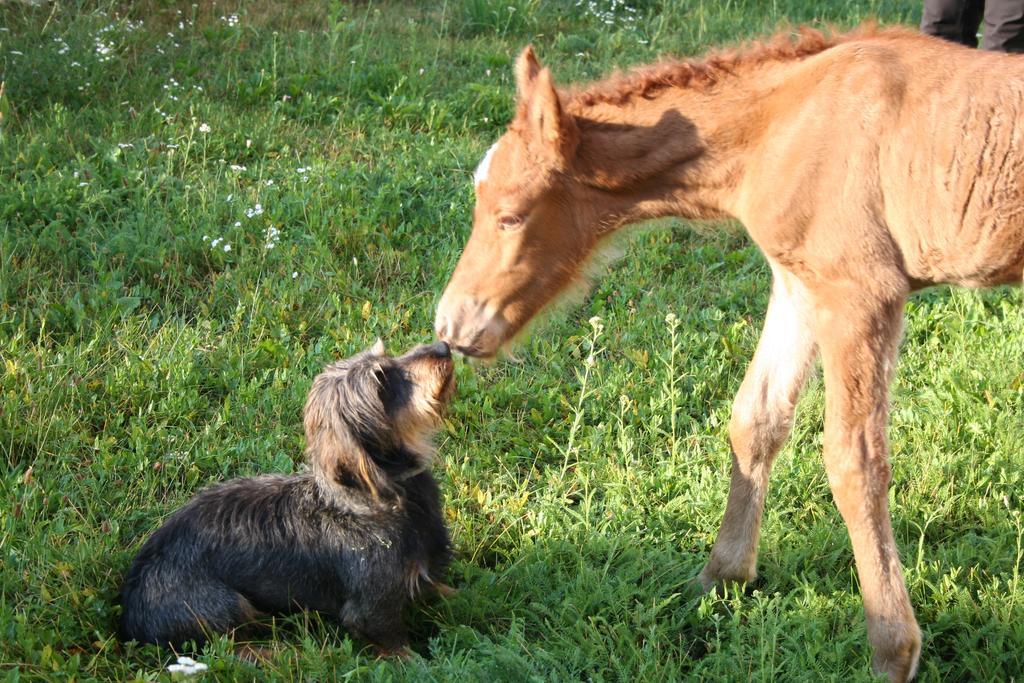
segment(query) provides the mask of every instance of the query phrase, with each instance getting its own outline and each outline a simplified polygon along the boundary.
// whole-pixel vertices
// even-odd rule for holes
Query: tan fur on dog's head
[[[454,391],[453,364],[447,345],[420,346],[397,358],[388,356],[379,340],[374,347],[348,359],[331,364],[315,378],[304,409],[304,420],[307,443],[307,459],[321,487],[347,486],[363,489],[375,500],[393,497],[395,482],[420,471],[428,465],[433,452],[429,439]]]

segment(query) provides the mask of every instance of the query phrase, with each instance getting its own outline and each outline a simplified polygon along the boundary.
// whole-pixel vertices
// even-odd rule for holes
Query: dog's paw
[[[459,593],[459,590],[443,583],[434,583],[434,589],[438,595],[444,598],[449,598],[453,597]]]
[[[235,647],[235,656],[244,661],[256,665],[260,665],[268,663],[273,657],[275,653],[272,648],[260,647],[249,644],[240,644]]]
[[[402,645],[395,647],[374,646],[374,650],[379,658],[396,660],[401,661],[408,661],[412,659],[413,654],[410,648],[406,645]]]

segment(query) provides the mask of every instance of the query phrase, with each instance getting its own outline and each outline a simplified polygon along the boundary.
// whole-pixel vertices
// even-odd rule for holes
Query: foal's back
[[[880,262],[897,262],[915,288],[937,283],[983,286],[1021,282],[1024,262],[1024,57],[983,52],[908,32],[882,34],[840,44],[802,62],[787,65],[770,100],[771,122],[744,183],[750,188],[741,216],[760,246],[783,262],[801,260],[804,251],[824,259],[869,261],[876,254]],[[764,193],[765,179],[775,176],[773,192]]]

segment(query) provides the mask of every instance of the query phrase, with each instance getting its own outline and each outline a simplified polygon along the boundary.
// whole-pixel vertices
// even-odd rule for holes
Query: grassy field
[[[202,487],[232,476],[294,471],[302,465],[301,405],[319,367],[383,338],[394,351],[432,337],[433,307],[470,229],[473,167],[512,112],[511,59],[529,41],[562,82],[589,78],[666,53],[686,55],[797,23],[917,22],[920,2],[700,1],[450,0],[416,3],[255,2],[194,4],[149,0],[135,3],[0,4],[0,500],[0,678],[7,680],[165,679],[168,653],[116,643],[119,583],[136,548],[163,518]],[[462,592],[410,614],[418,656],[405,663],[379,661],[335,624],[306,614],[274,622],[275,659],[258,669],[232,657],[232,642],[222,638],[196,656],[222,679],[516,681],[869,680],[869,655],[851,549],[820,464],[823,390],[815,378],[799,408],[797,428],[776,465],[762,537],[761,577],[745,594],[702,598],[692,581],[709,554],[728,488],[728,407],[756,342],[770,283],[767,265],[736,226],[692,227],[669,221],[638,233],[584,303],[539,325],[514,362],[459,367],[460,393],[441,435],[438,469],[458,556],[450,579]],[[924,631],[922,681],[1007,680],[1024,678],[1024,587],[1021,577],[1024,488],[1024,312],[1020,290],[974,292],[933,289],[913,298],[893,394],[893,516],[912,598]]]

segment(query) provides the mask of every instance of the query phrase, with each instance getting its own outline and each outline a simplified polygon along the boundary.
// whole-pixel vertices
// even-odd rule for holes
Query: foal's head
[[[470,356],[491,357],[524,327],[529,320],[560,293],[576,282],[601,233],[596,228],[602,217],[591,199],[592,190],[575,180],[572,168],[580,133],[572,115],[565,112],[548,70],[539,64],[531,48],[526,48],[516,62],[517,112],[507,131],[487,153],[475,173],[476,203],[472,233],[439,304],[436,319],[437,335],[456,349]]]

